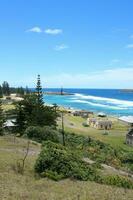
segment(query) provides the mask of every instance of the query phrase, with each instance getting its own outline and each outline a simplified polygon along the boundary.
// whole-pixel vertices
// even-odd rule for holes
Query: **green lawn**
[[[126,134],[128,130],[128,126],[125,125],[120,122],[116,119],[115,118],[111,118],[111,119],[113,122],[113,129],[108,131],[108,135],[104,135],[104,130],[98,130],[94,128],[90,127],[85,127],[81,124],[84,122],[86,122],[86,119],[83,119],[83,118],[66,114],[65,113],[64,120],[65,130],[67,131],[74,132],[78,134],[82,134],[88,136],[90,136],[94,138],[109,144],[113,146],[113,147],[122,148],[127,149],[125,150],[133,151],[133,148],[125,144]],[[61,124],[59,120],[59,128]]]

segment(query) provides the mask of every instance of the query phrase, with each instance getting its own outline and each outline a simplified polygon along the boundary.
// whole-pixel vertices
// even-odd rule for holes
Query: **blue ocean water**
[[[44,101],[48,104],[53,104],[55,103],[61,106],[74,108],[75,109],[82,109],[95,112],[101,112],[101,111],[108,114],[120,116],[125,115],[133,115],[133,93],[124,92],[120,90],[116,89],[64,89],[64,92],[71,93],[74,95],[68,95],[64,96],[58,95],[44,95]],[[60,92],[60,89],[44,89],[44,91],[56,91]]]

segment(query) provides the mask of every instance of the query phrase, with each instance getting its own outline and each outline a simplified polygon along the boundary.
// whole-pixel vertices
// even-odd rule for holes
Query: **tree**
[[[42,88],[41,84],[40,75],[38,75],[37,82],[36,90],[37,100],[37,104],[38,108],[42,108],[44,105],[43,97]]]
[[[26,127],[26,117],[22,101],[21,101],[17,103],[16,106],[16,121],[14,123],[16,126],[16,131],[17,131],[21,134],[19,135],[23,135],[24,131]]]
[[[18,87],[16,90],[17,96],[19,96],[23,97],[24,95],[25,90],[24,89],[23,87]]]
[[[0,135],[3,135],[3,128],[5,121],[4,112],[3,114],[2,103],[0,99]]]
[[[17,120],[18,130],[22,132],[23,132],[24,128],[26,128],[29,126],[52,126],[56,127],[56,123],[57,113],[56,113],[54,108],[48,106],[44,106],[42,89],[41,85],[40,76],[39,74],[37,80],[36,92],[31,94],[25,95],[23,100],[17,104],[16,110]]]
[[[3,96],[2,88],[0,84],[0,98],[4,97]]]
[[[27,85],[25,89],[25,93],[26,95],[30,94],[30,91]]]
[[[4,81],[2,85],[2,89],[3,93],[5,96],[9,96],[10,94],[10,89],[9,85],[7,81]]]

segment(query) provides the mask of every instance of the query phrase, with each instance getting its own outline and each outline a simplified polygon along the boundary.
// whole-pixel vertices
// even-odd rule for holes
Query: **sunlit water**
[[[44,101],[49,104],[53,104],[55,103],[61,106],[74,108],[75,109],[83,109],[96,112],[104,112],[108,114],[120,116],[123,115],[133,115],[133,93],[127,93],[120,91],[122,90],[118,90],[110,89],[112,90],[102,89],[64,89],[65,92],[71,93],[74,95],[68,95],[64,96],[58,95],[44,95]],[[46,91],[61,91],[58,89],[43,89]]]

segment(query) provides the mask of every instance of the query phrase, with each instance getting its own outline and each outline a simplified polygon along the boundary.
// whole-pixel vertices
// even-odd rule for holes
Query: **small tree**
[[[16,131],[17,131],[21,134],[19,135],[23,135],[23,133],[26,127],[26,118],[22,102],[18,102],[20,103],[17,103],[16,108],[16,121],[14,123],[16,126]]]
[[[3,114],[2,103],[0,99],[0,135],[3,135],[3,128],[5,121],[4,112]]]
[[[10,94],[10,89],[9,85],[7,81],[4,81],[2,85],[2,89],[3,93],[5,96],[9,96]]]
[[[16,90],[17,96],[19,96],[23,97],[24,95],[25,90],[24,89],[23,87],[18,87]]]
[[[4,97],[3,96],[2,88],[0,84],[0,98]]]
[[[25,93],[26,95],[30,94],[30,91],[27,85],[25,89]]]

